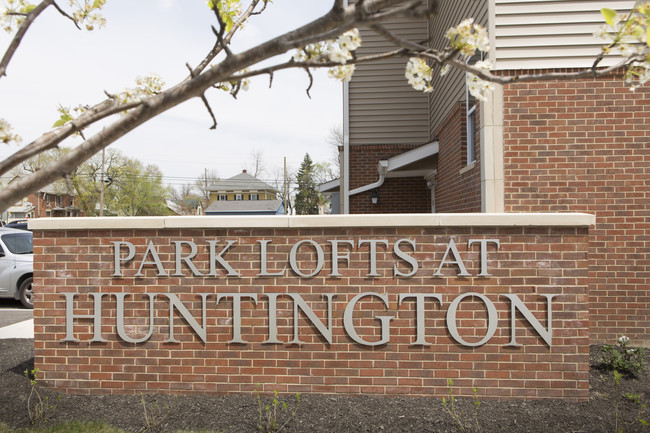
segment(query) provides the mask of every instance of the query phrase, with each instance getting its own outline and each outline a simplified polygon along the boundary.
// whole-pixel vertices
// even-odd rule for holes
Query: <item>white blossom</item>
[[[341,81],[346,82],[350,81],[355,70],[355,64],[350,64],[348,65],[342,65],[334,67],[328,70],[328,74],[330,77]]]
[[[342,48],[339,44],[335,43],[329,43],[328,46],[328,54],[329,58],[332,62],[344,64],[350,59],[352,59],[352,54],[348,49]]]
[[[425,60],[415,57],[409,59],[406,67],[405,76],[407,78],[408,82],[415,90],[422,91],[426,93],[432,92],[433,90],[431,83],[433,75],[432,68],[428,66]]]
[[[25,14],[30,12],[35,6],[26,0],[3,0],[0,4],[0,25],[6,32],[11,33],[23,23],[25,19],[25,15],[12,15],[15,14]]]
[[[359,30],[355,28],[342,34],[337,40],[338,44],[342,49],[346,49],[349,51],[354,51],[361,46],[361,40]]]
[[[136,79],[136,88],[128,88],[118,94],[117,98],[120,103],[126,103],[137,102],[159,93],[161,92],[165,84],[161,77],[153,73],[151,73],[145,76],[138,76]]]
[[[9,122],[2,118],[0,118],[0,142],[5,143],[3,144],[8,144],[12,142],[19,143],[22,138],[12,132],[12,127]]]
[[[487,52],[490,49],[487,31],[484,27],[474,23],[474,18],[469,18],[464,20],[455,27],[448,29],[445,35],[450,41],[451,46],[466,56],[470,56],[474,55],[477,49],[483,52]]]
[[[627,336],[623,335],[618,340],[619,343],[622,344],[627,344],[629,342],[629,338]]]
[[[74,21],[78,24],[83,24],[88,31],[103,27],[106,23],[105,19],[98,11],[103,7],[107,0],[70,0],[70,5],[73,9],[72,14]]]

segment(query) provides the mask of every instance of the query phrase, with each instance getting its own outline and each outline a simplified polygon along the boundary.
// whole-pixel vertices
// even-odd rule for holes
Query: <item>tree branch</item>
[[[45,134],[22,148],[10,156],[0,162],[0,176],[6,173],[14,167],[29,159],[43,152],[57,147],[60,143],[74,134],[95,123],[100,120],[123,111],[131,109],[142,104],[139,102],[121,105],[112,100],[107,100],[91,108],[76,119],[56,129]]]
[[[43,0],[38,6],[28,14],[11,41],[0,63],[0,79],[4,76],[6,76],[6,70],[8,65],[19,46],[25,34],[33,22],[45,9],[53,3],[53,0]]]

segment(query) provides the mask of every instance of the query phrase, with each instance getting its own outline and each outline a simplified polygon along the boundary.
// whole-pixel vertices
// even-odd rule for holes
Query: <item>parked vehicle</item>
[[[24,219],[22,220],[16,220],[8,223],[3,227],[13,228],[23,230],[28,230],[28,220]]]
[[[27,308],[33,308],[33,290],[32,286],[33,278],[33,234],[29,231],[2,227],[0,230],[0,297],[7,298],[13,298],[20,301]]]

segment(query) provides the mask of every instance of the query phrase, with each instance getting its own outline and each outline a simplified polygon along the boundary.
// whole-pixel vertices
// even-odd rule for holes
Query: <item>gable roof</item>
[[[207,190],[215,192],[228,191],[262,190],[271,191],[277,193],[281,192],[270,185],[262,181],[261,181],[244,171],[244,172],[230,178],[216,182],[208,187]]]

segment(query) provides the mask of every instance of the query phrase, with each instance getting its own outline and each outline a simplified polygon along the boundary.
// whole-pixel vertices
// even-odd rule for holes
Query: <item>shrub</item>
[[[603,348],[604,355],[601,359],[601,364],[607,369],[630,374],[637,375],[641,373],[646,369],[645,352],[643,348],[635,348],[629,347],[629,338],[625,336],[621,336],[616,345],[604,345]]]

